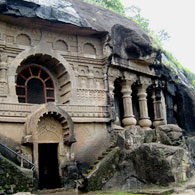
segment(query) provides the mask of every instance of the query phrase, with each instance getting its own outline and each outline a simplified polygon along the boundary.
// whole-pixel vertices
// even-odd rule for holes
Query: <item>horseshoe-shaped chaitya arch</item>
[[[58,121],[61,123],[63,131],[63,141],[65,145],[71,146],[72,143],[76,142],[75,138],[74,137],[74,125],[72,120],[68,113],[63,110],[55,105],[54,103],[46,103],[48,104],[39,105],[37,110],[36,110],[30,115],[28,117],[25,124],[25,135],[23,141],[24,144],[36,142],[40,142],[38,140],[38,123],[41,119],[42,117],[47,116],[52,116]]]

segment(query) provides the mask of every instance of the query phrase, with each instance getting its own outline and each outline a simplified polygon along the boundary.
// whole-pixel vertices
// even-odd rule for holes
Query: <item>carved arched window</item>
[[[54,92],[55,90],[53,81],[51,77],[45,70],[38,66],[32,65],[34,66],[28,66],[22,69],[17,76],[16,87],[16,92],[18,96],[18,99],[20,103],[29,103],[40,104],[55,101],[55,97]]]

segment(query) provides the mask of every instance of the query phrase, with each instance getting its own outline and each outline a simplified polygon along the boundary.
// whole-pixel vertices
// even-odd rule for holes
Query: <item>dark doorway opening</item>
[[[139,103],[137,94],[138,92],[137,87],[138,86],[134,85],[132,87],[132,102],[133,112],[134,116],[137,121],[138,124],[140,118]]]
[[[114,90],[114,101],[116,113],[116,117],[117,115],[119,119],[119,125],[122,126],[122,121],[124,114],[123,104],[123,100],[122,96],[123,96],[121,92],[121,84],[120,86],[121,81],[120,80],[116,80],[114,84],[115,89]]]
[[[152,97],[153,93],[152,95],[154,89],[150,88],[148,88],[147,91],[147,99],[148,113],[149,117],[151,121],[154,121],[154,106]]]
[[[52,189],[57,188],[61,186],[60,183],[59,171],[58,162],[57,152],[58,144],[39,144],[39,188],[41,189],[45,188],[48,189]]]

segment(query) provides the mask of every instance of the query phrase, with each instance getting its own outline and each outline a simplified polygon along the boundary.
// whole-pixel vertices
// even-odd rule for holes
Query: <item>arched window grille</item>
[[[17,78],[16,92],[18,96],[18,99],[20,103],[29,103],[40,104],[55,101],[55,97],[54,92],[55,90],[53,81],[51,77],[45,70],[40,67],[35,65],[31,65],[24,68],[18,73]]]

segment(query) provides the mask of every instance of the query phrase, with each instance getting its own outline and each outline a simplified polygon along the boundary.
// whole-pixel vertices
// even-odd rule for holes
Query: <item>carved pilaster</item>
[[[162,98],[161,96],[162,94],[160,86],[158,82],[156,80],[154,87],[152,98],[153,99],[154,115],[154,119],[153,126],[156,127],[160,125],[164,125],[165,124],[163,110],[162,102]]]
[[[111,99],[112,97],[114,101],[114,81],[118,78],[120,77],[120,71],[118,69],[110,68],[108,74],[109,77],[108,78],[109,82],[108,80],[109,84],[109,92]]]
[[[110,68],[108,74],[109,91],[109,94],[108,103],[110,106],[110,114],[113,124],[112,123],[112,128],[116,130],[121,130],[121,127],[119,125],[119,118],[116,112],[116,110],[114,100],[114,87],[115,89],[114,84],[115,80],[120,77],[120,71],[118,69]]]
[[[8,88],[7,77],[7,71],[8,67],[7,60],[7,56],[2,54],[0,57],[0,96],[7,96],[8,92]]]
[[[89,82],[89,88],[95,88],[94,85],[94,78],[93,67],[90,67],[89,65],[89,72],[88,76]]]
[[[137,93],[139,103],[140,117],[139,124],[142,128],[146,129],[150,129],[150,127],[152,124],[151,120],[150,119],[148,114],[147,97],[147,93],[146,91],[149,86],[150,84],[151,86],[151,79],[144,77],[140,76],[139,78],[138,95]]]

